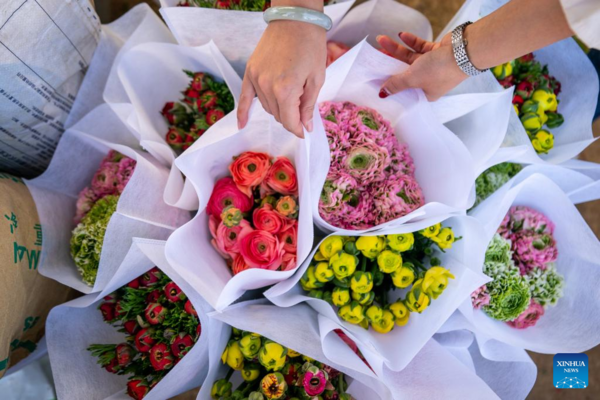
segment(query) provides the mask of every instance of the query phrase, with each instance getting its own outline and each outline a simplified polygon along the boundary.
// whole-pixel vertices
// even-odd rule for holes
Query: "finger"
[[[412,87],[408,81],[408,72],[405,72],[398,74],[391,77],[383,84],[379,94],[380,98],[384,98],[397,93],[403,91]]]
[[[416,53],[409,49],[399,44],[387,36],[383,35],[379,35],[376,39],[379,45],[393,57],[397,59],[410,65],[421,55]]]
[[[301,102],[300,99],[301,93],[294,88],[296,87],[286,86],[275,87],[275,91],[278,103],[281,120],[282,125],[289,131],[300,138],[304,138],[302,124],[300,118],[300,106]]]
[[[398,35],[401,40],[409,47],[415,51],[415,52],[423,54],[428,52],[434,49],[436,43],[427,41],[409,32],[400,32]]]
[[[272,115],[267,98],[264,93],[261,89],[261,87],[257,85],[256,87],[255,85],[256,94],[261,104],[266,112]]]
[[[254,98],[256,94],[254,87],[247,74],[244,75],[237,113],[238,125],[238,129],[243,129],[246,125],[248,121],[248,117],[249,109]]]
[[[277,100],[273,91],[273,84],[271,81],[263,79],[259,77],[258,81],[258,85],[255,86],[258,94],[258,96],[266,111],[270,114],[279,122],[280,122],[279,108],[277,104]]]
[[[314,110],[318,95],[323,83],[323,78],[319,76],[309,78],[304,88],[304,91],[300,99],[300,119],[302,124],[308,132],[313,132],[313,120]]]

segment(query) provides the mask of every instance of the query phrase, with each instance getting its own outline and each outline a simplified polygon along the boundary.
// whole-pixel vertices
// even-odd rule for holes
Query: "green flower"
[[[110,195],[98,200],[82,220],[73,231],[70,244],[71,248],[71,254],[78,269],[82,276],[83,282],[90,286],[93,286],[96,278],[105,232],[110,219],[113,214],[116,210],[119,197]]]
[[[524,311],[528,308],[531,299],[531,295],[527,281],[522,276],[513,276],[509,274],[502,274],[494,278],[494,280],[486,285],[490,296],[490,304],[483,307],[484,311],[491,317],[497,320],[504,321],[511,321],[515,319]]]
[[[564,277],[557,272],[556,267],[554,263],[549,263],[545,270],[535,269],[531,271],[523,277],[528,283],[531,293],[532,298],[538,303],[543,306],[551,305],[555,305],[559,299],[563,296],[564,284]]]
[[[511,242],[497,234],[495,234],[489,244],[485,254],[485,261],[483,269],[484,273],[493,279],[504,274],[517,277],[521,276],[519,270],[512,259]]]
[[[513,177],[522,169],[522,165],[511,163],[502,163],[489,168],[476,178],[476,201],[474,206],[476,206],[492,194],[511,179]]]

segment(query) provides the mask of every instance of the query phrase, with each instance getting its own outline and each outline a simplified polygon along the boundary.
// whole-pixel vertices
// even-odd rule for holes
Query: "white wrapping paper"
[[[233,157],[247,151],[265,152],[274,157],[287,156],[295,167],[299,185],[299,208],[297,250],[297,258],[299,263],[307,257],[313,243],[313,229],[310,202],[310,180],[308,170],[308,147],[310,139],[301,140],[287,131],[263,110],[256,98],[250,112],[250,118],[246,127],[240,131],[237,127],[237,119],[235,113],[231,113],[215,124],[181,156],[176,161],[177,167],[183,172],[194,187],[199,198],[199,209],[194,219],[176,231],[168,240],[166,254],[172,264],[181,266],[181,274],[215,309],[220,310],[232,303],[246,291],[266,287],[290,277],[296,269],[288,271],[274,271],[258,269],[250,269],[233,276],[225,261],[213,247],[210,242],[212,238],[208,226],[208,217],[205,210],[216,180],[230,175],[228,168]]]
[[[564,276],[565,284],[564,295],[555,306],[549,306],[535,326],[525,329],[515,329],[502,322],[490,318],[482,310],[473,310],[469,298],[461,305],[460,310],[477,331],[480,348],[485,348],[488,342],[498,341],[514,346],[542,353],[576,353],[585,351],[600,343],[600,299],[597,294],[597,288],[600,283],[600,243],[572,203],[558,186],[543,175],[534,174],[512,188],[507,184],[471,211],[472,216],[484,224],[485,232],[481,242],[489,243],[510,207],[519,205],[531,207],[544,214],[555,224],[554,237],[558,248],[557,271]],[[485,253],[487,245],[477,251]]]
[[[339,324],[345,332],[365,349],[373,353],[369,361],[376,371],[388,368],[394,371],[399,371],[406,367],[419,351],[436,332],[444,322],[470,294],[473,290],[490,280],[482,272],[483,256],[472,250],[480,248],[481,226],[473,219],[466,217],[454,217],[442,222],[444,226],[452,227],[456,237],[463,236],[462,240],[456,242],[451,250],[435,255],[441,259],[441,265],[450,270],[456,279],[451,280],[445,292],[421,314],[412,312],[407,326],[397,327],[387,334],[380,334],[371,329],[365,330],[359,326],[348,323],[338,317],[336,309],[325,301],[309,297],[299,284],[300,279],[311,263],[318,246],[304,262],[294,277],[276,285],[264,293],[267,298],[280,307],[289,307],[305,301],[325,318]],[[378,231],[376,235],[394,234],[414,232],[425,228],[431,224],[427,221],[410,223],[397,227]],[[401,292],[392,292],[393,299]]]
[[[215,319],[240,329],[258,333],[296,351],[336,368],[350,377],[349,393],[359,400],[439,399],[495,398],[494,394],[485,383],[434,340],[429,340],[412,362],[402,372],[394,372],[384,369],[378,374],[369,368],[337,335],[333,330],[341,328],[329,320],[322,322],[322,317],[305,304],[284,309],[269,305],[262,301],[254,301],[233,305],[221,313],[210,313],[211,320]],[[219,346],[213,351],[212,345],[209,359],[210,365],[207,379],[198,397],[199,400],[208,400],[212,382],[224,376],[227,367],[223,367],[220,358],[229,337],[230,328],[224,324],[221,331]],[[368,349],[362,352],[367,357]]]
[[[119,84],[113,87],[123,87],[128,103],[132,105],[135,118],[125,113],[125,120],[138,138],[142,147],[147,150],[157,159],[169,167],[170,172],[163,198],[167,204],[188,210],[195,210],[198,206],[198,199],[191,185],[185,181],[181,173],[173,164],[177,155],[165,141],[168,126],[160,112],[168,101],[178,101],[181,97],[181,93],[189,85],[190,79],[182,70],[198,71],[210,73],[218,80],[225,82],[229,88],[237,105],[241,88],[241,80],[212,41],[207,44],[194,48],[165,43],[148,43],[140,45],[124,53],[115,69]],[[116,98],[111,87],[106,89],[105,98]]]
[[[509,126],[503,147],[517,147],[517,151],[525,151],[520,158],[521,162],[558,164],[576,156],[594,141],[591,124],[596,107],[599,87],[598,76],[591,62],[574,40],[569,38],[534,52],[538,61],[549,66],[549,74],[555,76],[562,85],[562,91],[558,97],[559,103],[558,111],[564,116],[565,122],[560,128],[549,129],[554,135],[554,148],[545,155],[537,155],[516,113],[511,113]],[[440,38],[464,21],[474,21],[492,12],[509,0],[467,0],[459,11],[440,35]],[[456,90],[464,92],[486,92],[503,90],[490,71],[477,77],[464,81]]]
[[[101,105],[81,120],[64,134],[50,165],[44,174],[34,180],[26,181],[36,204],[43,232],[43,245],[39,269],[41,274],[85,293],[98,292],[108,283],[121,263],[131,244],[131,240],[134,236],[158,239],[166,239],[174,229],[190,219],[189,212],[171,207],[164,203],[162,196],[168,177],[168,170],[137,149],[137,142],[108,105]],[[79,192],[89,185],[103,158],[112,148],[137,161],[135,171],[119,199],[117,210],[109,222],[105,236],[97,278],[93,289],[83,283],[70,254],[71,233],[74,227],[75,205]]]
[[[196,310],[203,329],[199,339],[189,352],[147,395],[144,399],[155,400],[163,400],[201,385],[206,375],[210,340],[210,321],[207,316],[208,306],[202,299],[169,264],[164,257],[164,242],[141,239],[135,239],[118,271],[100,294],[90,294],[54,308],[49,315],[46,327],[49,354],[58,398],[63,399],[130,399],[126,394],[127,376],[114,375],[104,370],[86,349],[92,344],[117,344],[123,342],[125,335],[104,321],[97,307],[103,297],[111,293],[156,266],[177,284],[187,296]]]
[[[262,12],[239,11],[212,9],[196,7],[176,7],[178,0],[160,0],[161,6],[160,12],[175,37],[179,43],[188,46],[197,46],[205,44],[213,40],[239,75],[243,76],[247,62],[259,41],[267,25],[264,21]],[[325,6],[324,11],[332,19],[334,28],[355,1],[353,0],[342,0],[334,4]]]

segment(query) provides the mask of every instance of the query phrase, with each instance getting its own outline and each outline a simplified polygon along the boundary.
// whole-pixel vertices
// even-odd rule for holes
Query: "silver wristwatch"
[[[466,51],[466,47],[468,43],[466,39],[464,39],[463,34],[466,27],[473,23],[469,21],[460,25],[453,30],[451,37],[454,56],[458,66],[464,73],[470,76],[476,76],[488,70],[487,69],[483,70],[476,68],[471,62]]]

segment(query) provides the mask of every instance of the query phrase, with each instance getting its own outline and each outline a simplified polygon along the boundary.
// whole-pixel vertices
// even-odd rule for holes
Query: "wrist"
[[[318,11],[323,12],[324,8],[324,0],[272,0],[270,4],[274,7],[288,6],[293,7],[301,7]]]

